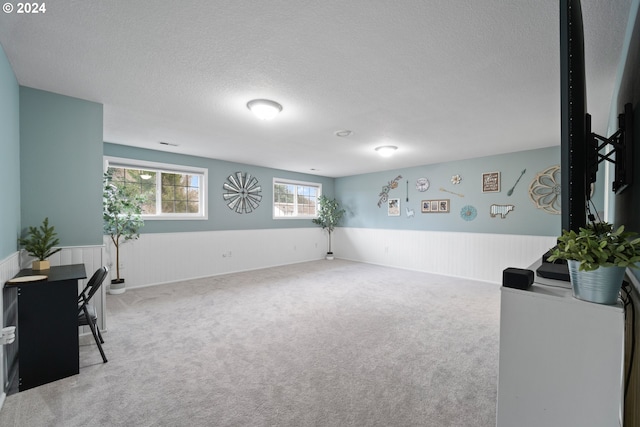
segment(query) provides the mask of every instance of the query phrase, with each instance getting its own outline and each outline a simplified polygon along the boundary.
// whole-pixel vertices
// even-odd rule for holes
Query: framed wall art
[[[396,198],[392,199],[388,199],[388,216],[400,216],[400,199]]]
[[[421,200],[421,213],[449,213],[450,209],[450,199],[440,199],[436,200]]]
[[[500,192],[500,172],[488,172],[482,174],[482,193],[493,192]]]

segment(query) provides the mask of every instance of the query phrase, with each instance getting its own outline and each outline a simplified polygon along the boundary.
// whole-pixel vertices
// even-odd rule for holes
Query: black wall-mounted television
[[[615,165],[612,190],[617,196],[633,183],[634,116],[632,103],[624,104],[624,110],[618,117],[618,130],[610,136],[604,137],[592,132],[591,125],[591,117],[587,112],[587,95],[585,74],[584,32],[582,12],[580,0],[560,0],[560,60],[561,82],[561,188],[562,230],[578,230],[594,218],[588,214],[588,205],[599,164],[605,160]]]
[[[580,0],[560,0],[560,39],[561,139],[561,229],[558,234],[565,230],[576,230],[587,225],[587,204],[589,197],[590,184],[587,177],[587,162],[592,156],[588,144],[591,139],[586,128],[590,125],[587,112],[583,23]],[[568,267],[564,262],[547,263],[551,250],[542,256],[542,264],[536,271],[539,277],[569,281]]]
[[[587,178],[587,163],[591,155],[587,127],[587,102],[585,72],[584,35],[582,13],[580,0],[560,0],[560,55],[561,87],[561,182],[562,230],[576,230],[585,226],[587,221],[586,209],[590,190],[590,183]]]
[[[631,103],[625,104],[624,113],[619,115],[619,130],[609,137],[603,137],[591,132],[591,117],[587,113],[587,93],[586,88],[583,20],[580,0],[560,0],[561,135],[561,230],[572,230],[577,231],[596,218],[589,213],[588,204],[599,163],[606,160],[615,164],[615,174],[612,189],[616,194],[623,192],[633,182],[633,108]],[[569,281],[567,265],[558,261],[552,265],[547,262],[550,251],[543,255],[542,264],[537,270],[538,276]],[[602,153],[608,145],[612,150]]]

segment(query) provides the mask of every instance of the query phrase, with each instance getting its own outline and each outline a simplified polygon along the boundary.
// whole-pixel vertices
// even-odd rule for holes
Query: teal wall
[[[283,228],[316,227],[310,219],[280,219],[276,220],[272,219],[273,177],[302,181],[321,183],[323,194],[333,198],[334,190],[334,179],[312,175],[235,163],[213,159],[184,155],[161,151],[144,149],[109,143],[104,143],[104,155],[108,156],[199,167],[208,169],[208,220],[146,220],[144,226],[140,231],[144,233],[185,232],[215,230],[233,230]],[[223,199],[223,184],[229,175],[236,172],[247,172],[257,178],[262,188],[262,201],[258,208],[250,213],[239,214],[228,208]]]
[[[640,232],[640,183],[640,148],[640,96],[640,0],[635,0],[632,5],[629,24],[627,30],[623,52],[626,53],[626,60],[621,63],[618,72],[619,83],[616,90],[609,119],[610,125],[609,133],[613,133],[618,128],[617,115],[622,112],[626,103],[632,103],[634,111],[634,157],[633,162],[635,167],[634,174],[634,184],[629,187],[617,196],[613,196],[612,200],[615,207],[615,221],[617,225],[624,225],[631,228],[635,231]]]
[[[630,16],[625,37],[622,57],[625,59],[621,63],[618,70],[618,77],[609,120],[611,134],[618,128],[617,115],[623,111],[624,104],[632,103],[634,111],[634,146],[633,161],[634,169],[633,184],[624,191],[618,195],[612,195],[612,205],[615,207],[613,221],[616,225],[624,225],[628,229],[640,233],[640,102],[640,0],[633,0],[631,7]],[[640,270],[633,270],[636,277],[640,280]]]
[[[147,233],[304,227],[316,227],[310,220],[273,220],[272,215],[272,181],[273,177],[322,183],[324,195],[337,198],[348,212],[342,226],[370,228],[415,229],[513,234],[558,235],[560,231],[560,216],[549,214],[535,208],[528,196],[528,187],[536,173],[559,163],[559,147],[555,147],[497,156],[340,178],[336,179],[198,157],[108,143],[104,143],[104,155],[109,156],[206,168],[209,174],[208,191],[209,211],[207,220],[147,220],[140,232]],[[222,197],[222,185],[229,175],[237,171],[248,172],[258,179],[262,186],[262,204],[251,214],[238,214],[228,208]],[[388,217],[386,207],[377,208],[381,187],[398,175],[403,176],[397,189],[391,190],[390,196],[401,200],[402,216]],[[450,199],[450,214],[420,214],[420,202],[424,199]],[[500,170],[503,190],[499,193],[481,193],[481,173]],[[489,217],[489,206],[493,204],[513,204],[517,207],[503,219]],[[460,218],[460,209],[469,203],[479,209],[476,220],[468,222]],[[427,192],[421,193],[415,189],[415,181],[421,177],[427,177],[432,185]],[[511,196],[506,194],[524,169],[528,169]],[[458,185],[450,184],[452,174],[461,174],[464,180]],[[440,187],[462,194],[464,198],[440,191]],[[414,218],[406,217],[406,206],[414,210]],[[406,202],[406,180],[409,180],[409,203]]]
[[[102,144],[103,110],[100,104],[25,87],[20,87],[20,142],[21,224],[24,229],[31,225],[39,225],[46,216],[55,227],[61,246],[102,245]]]
[[[98,244],[102,243],[101,198],[102,155],[201,167],[209,170],[209,220],[147,220],[142,233],[305,227],[314,227],[310,220],[274,220],[271,215],[273,177],[322,183],[324,194],[338,199],[347,211],[343,226],[372,228],[459,231],[506,234],[558,235],[560,231],[560,216],[549,214],[535,208],[528,195],[528,188],[536,173],[559,163],[559,147],[521,152],[334,179],[236,163],[102,142],[102,105],[25,87],[20,87],[20,168],[12,161],[13,173],[21,176],[21,193],[13,196],[17,205],[21,205],[21,220],[12,222],[2,221],[2,228],[19,228],[39,224],[46,215],[55,226],[63,246]],[[237,171],[248,172],[257,177],[263,187],[263,203],[252,214],[238,214],[228,208],[222,198],[222,186],[228,175]],[[386,207],[377,207],[382,187],[398,175],[402,175],[398,188],[389,191],[389,197],[400,199],[402,216],[388,217]],[[420,211],[421,201],[427,199],[450,199],[450,214],[425,214]],[[497,193],[481,193],[481,173],[501,171],[501,191]],[[516,207],[505,219],[489,217],[490,204],[512,204]],[[461,208],[472,204],[479,213],[475,221],[463,221],[460,216]],[[420,193],[415,187],[416,180],[422,176],[430,180],[430,189]],[[525,168],[525,173],[511,196],[506,195]],[[462,182],[455,186],[450,180],[453,174],[462,175]],[[464,198],[441,190],[440,188],[464,195]],[[8,254],[15,248],[8,244],[4,250]],[[413,210],[414,217],[407,216],[406,208]]]
[[[0,48],[0,184],[0,233],[0,261],[13,253],[17,250],[17,240],[20,228],[20,141],[19,116],[19,87],[15,76],[1,45]]]
[[[559,235],[561,226],[561,215],[553,215],[536,208],[529,197],[528,188],[536,174],[560,162],[560,150],[558,146],[541,149],[473,159],[340,178],[336,179],[335,189],[336,197],[347,212],[345,219],[341,225],[350,227],[421,230],[454,231],[505,234],[540,235],[550,236]],[[389,197],[401,199],[401,217],[388,216],[386,205],[378,207],[382,187],[399,175],[403,176],[397,188],[390,190]],[[497,193],[483,193],[481,183],[482,173],[501,171],[501,191]],[[450,213],[421,213],[421,200],[450,199]],[[503,219],[499,217],[490,218],[490,204],[512,204],[516,208]],[[474,221],[466,221],[461,218],[461,209],[467,205],[475,206],[478,215]],[[423,193],[416,190],[416,179],[426,177],[430,183],[429,189]],[[527,169],[510,197],[508,193],[524,169]],[[451,184],[451,177],[456,174],[463,178],[458,185]],[[407,216],[406,207],[414,211],[414,217]],[[462,197],[440,190],[441,188],[463,195]]]

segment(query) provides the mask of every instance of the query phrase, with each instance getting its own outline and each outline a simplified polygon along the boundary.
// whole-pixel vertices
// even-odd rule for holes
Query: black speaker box
[[[534,281],[534,272],[531,270],[516,268],[508,268],[503,271],[503,281],[502,285],[505,287],[514,288],[524,290],[528,289]]]

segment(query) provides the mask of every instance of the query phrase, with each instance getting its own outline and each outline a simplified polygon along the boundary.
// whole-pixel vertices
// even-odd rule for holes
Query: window
[[[112,182],[117,186],[124,189],[127,194],[144,196],[143,219],[207,219],[206,194],[207,170],[202,168],[174,165],[117,158],[105,158],[107,170],[112,173]]]
[[[317,205],[321,192],[322,187],[320,183],[298,182],[274,178],[274,192],[273,215],[274,219],[293,218],[317,218]]]

